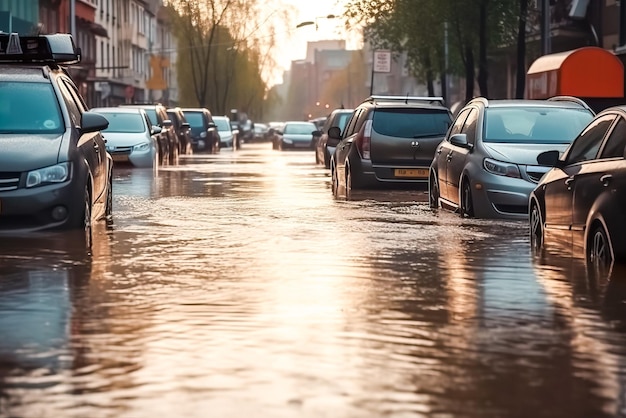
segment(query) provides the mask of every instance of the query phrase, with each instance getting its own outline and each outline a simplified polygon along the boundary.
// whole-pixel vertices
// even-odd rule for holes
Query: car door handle
[[[446,158],[446,159],[448,162],[452,160],[452,153],[449,153]]]
[[[607,175],[603,175],[600,179],[600,181],[604,187],[608,187],[612,179],[612,175],[608,174]]]

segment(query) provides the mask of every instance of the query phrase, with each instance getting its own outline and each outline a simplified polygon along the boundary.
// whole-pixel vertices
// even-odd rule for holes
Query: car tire
[[[316,165],[320,164],[320,162],[318,154],[316,149],[314,149],[315,159],[315,163]]]
[[[544,246],[544,232],[543,223],[540,210],[537,203],[532,203],[531,206],[529,218],[530,234],[530,241],[531,249],[534,254],[539,254]]]
[[[463,180],[461,187],[460,212],[461,217],[465,217],[472,218],[475,216],[474,211],[470,181],[467,178]]]
[[[174,146],[173,148],[172,146],[172,152],[169,157],[169,164],[172,165],[177,165],[179,160],[179,150],[178,146]]]
[[[112,210],[113,203],[112,183],[112,176],[110,173],[108,181],[107,194],[106,200],[105,215],[105,219],[107,223],[107,224],[112,222],[112,215],[113,211]]]
[[[346,165],[345,172],[345,193],[347,199],[351,194],[353,187],[353,176],[349,165]]]
[[[333,167],[331,167],[331,186],[332,192],[334,196],[337,196],[339,187],[339,183],[338,179],[337,170]]]
[[[82,228],[84,233],[85,247],[90,250],[92,246],[92,230],[93,228],[91,219],[92,207],[91,199],[89,190],[89,186],[85,186],[82,219]]]
[[[587,262],[597,270],[607,269],[613,263],[613,255],[612,255],[610,242],[607,233],[602,225],[598,225],[592,229],[592,232],[589,237],[589,241],[587,247]]]
[[[329,169],[330,167],[330,156],[327,150],[325,150],[324,153],[324,165],[326,169]]]
[[[440,197],[438,181],[436,176],[434,172],[431,172],[429,179],[429,204],[430,208],[435,209],[439,209],[439,197]]]

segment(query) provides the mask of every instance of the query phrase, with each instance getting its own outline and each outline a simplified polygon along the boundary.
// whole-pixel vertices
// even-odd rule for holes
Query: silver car
[[[235,143],[235,138],[231,124],[230,118],[226,116],[213,116],[213,120],[216,125],[217,129],[220,139],[220,145],[222,148],[229,147],[233,147],[234,141]]]
[[[115,163],[122,164],[126,163],[138,168],[153,168],[158,167],[159,158],[157,141],[155,135],[161,132],[161,127],[153,126],[145,110],[140,108],[110,107],[102,107],[91,110],[105,116],[109,122],[109,126],[102,132],[106,141],[106,149],[111,155]]]
[[[514,219],[527,219],[529,196],[541,177],[551,168],[537,163],[537,157],[542,151],[553,150],[563,151],[594,116],[594,112],[580,99],[561,96],[545,100],[488,100],[484,98],[473,99],[462,108],[444,139],[438,146],[430,168],[429,181],[429,198],[431,207],[436,208],[440,206],[454,210],[467,217]]]
[[[312,149],[313,145],[313,134],[317,129],[316,125],[312,122],[289,121],[285,123],[282,133],[282,137],[278,148],[282,150],[287,149]]]

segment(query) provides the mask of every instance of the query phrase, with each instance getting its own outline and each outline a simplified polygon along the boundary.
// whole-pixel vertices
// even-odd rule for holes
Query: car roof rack
[[[414,102],[423,102],[432,104],[434,103],[444,105],[444,98],[439,96],[409,96],[375,95],[371,95],[364,101],[371,101],[369,102],[378,101],[404,101],[407,105],[409,101]]]
[[[75,46],[72,36],[69,34],[56,34],[33,36],[21,36],[17,33],[10,33],[0,32],[0,63],[41,63],[74,64],[79,63],[81,58],[81,50]]]
[[[556,101],[571,102],[576,103],[588,110],[593,111],[587,103],[583,100],[577,97],[573,96],[563,95],[559,95],[561,96],[554,96],[547,99],[549,101]]]

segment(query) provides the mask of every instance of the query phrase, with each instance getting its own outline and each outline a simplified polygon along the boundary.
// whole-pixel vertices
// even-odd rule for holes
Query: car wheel
[[[437,209],[439,206],[439,198],[440,196],[438,182],[434,172],[431,172],[429,180],[429,204],[430,208]]]
[[[172,146],[172,152],[169,157],[170,157],[170,160],[169,161],[170,165],[174,165],[178,164],[179,158],[179,151],[178,146],[174,146],[173,148]]]
[[[326,169],[329,169],[330,167],[330,156],[327,150],[325,150],[324,153],[324,165]]]
[[[474,211],[472,198],[471,187],[469,179],[465,179],[462,184],[460,211],[461,217],[465,217],[472,218],[474,217]]]
[[[317,150],[315,148],[314,152],[315,156],[315,163],[316,165],[320,164],[320,162]]]
[[[607,269],[613,261],[613,257],[611,253],[610,243],[607,234],[602,225],[598,225],[593,230],[591,235],[590,235],[587,253],[588,262],[597,269]]]
[[[336,170],[333,166],[331,169],[331,186],[334,197],[338,194],[339,184],[338,176]]]
[[[106,203],[105,212],[105,218],[107,223],[110,223],[112,220],[112,200],[113,202],[112,194],[113,196],[112,189],[112,177],[110,174],[109,177],[107,191]]]
[[[349,197],[352,191],[353,185],[353,176],[349,165],[346,165],[345,174],[345,190],[346,198]]]
[[[530,242],[533,253],[537,254],[541,251],[543,247],[544,237],[543,225],[540,211],[538,205],[534,202],[531,207],[529,220],[530,224]]]
[[[84,233],[85,244],[86,248],[90,249],[92,245],[92,227],[91,214],[92,206],[91,199],[88,186],[86,185],[84,193],[84,204],[82,221],[82,225]]]

